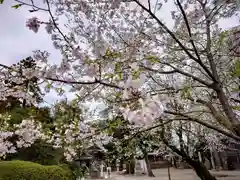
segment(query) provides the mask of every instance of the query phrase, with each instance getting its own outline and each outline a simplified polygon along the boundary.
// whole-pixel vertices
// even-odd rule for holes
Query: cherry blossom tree
[[[41,26],[45,26],[53,41],[53,45],[61,52],[63,58],[60,65],[49,65],[47,61],[49,52],[34,51],[34,59],[43,64],[41,69],[30,71],[30,74],[42,79],[47,83],[52,82],[58,85],[71,85],[72,89],[83,102],[91,99],[100,100],[114,107],[115,111],[121,111],[125,119],[134,122],[136,126],[145,128],[161,121],[161,128],[171,121],[180,121],[197,123],[233,139],[240,141],[240,123],[237,110],[232,107],[238,105],[239,101],[234,96],[234,89],[239,88],[238,77],[232,74],[238,62],[237,54],[231,52],[229,45],[226,40],[226,34],[218,25],[220,21],[226,18],[231,18],[239,14],[238,1],[188,0],[161,1],[119,0],[85,0],[81,1],[55,0],[44,0],[42,5],[38,5],[33,1],[25,1],[15,0],[19,7],[24,5],[28,7],[32,13],[39,11],[43,11],[49,14],[50,21],[46,22],[34,16],[26,22],[26,26],[36,34]],[[201,179],[215,179],[200,162],[194,160],[185,152],[175,146],[162,135],[162,141],[171,149],[186,159]],[[164,7],[169,10],[174,23],[171,27],[164,19],[163,12]],[[67,19],[67,23],[63,28],[60,19],[64,14]]]
[[[107,143],[109,141],[107,136],[103,134],[95,127],[89,122],[86,115],[87,113],[85,108],[81,105],[77,103],[73,100],[72,102],[62,101],[56,104],[53,109],[54,117],[54,122],[52,127],[50,127],[46,133],[48,135],[48,139],[49,143],[53,143],[55,148],[62,148],[64,152],[65,159],[70,162],[71,162],[79,158],[91,147],[96,144],[96,145],[104,150],[103,144]]]
[[[151,169],[149,160],[148,159],[148,153],[164,151],[163,150],[165,146],[161,142],[157,136],[150,131],[143,132],[139,132],[141,129],[128,122],[124,121],[122,116],[117,116],[112,119],[105,120],[106,124],[103,129],[103,132],[107,133],[108,136],[112,136],[112,141],[106,146],[107,152],[107,156],[116,161],[119,159],[129,161],[126,173],[128,172],[130,173],[135,167],[131,167],[131,163],[137,159],[143,159],[147,162],[148,174],[151,177],[155,177]]]
[[[36,140],[41,139],[45,139],[46,137],[42,131],[41,124],[38,123],[33,121],[32,119],[24,120],[19,124],[15,126],[12,130],[10,130],[7,123],[5,122],[11,117],[3,117],[5,120],[4,124],[3,122],[2,124],[0,132],[1,136],[0,141],[0,156],[1,158],[5,158],[7,154],[14,153],[16,153],[18,149],[26,147],[30,147]],[[10,140],[13,138],[15,140]]]

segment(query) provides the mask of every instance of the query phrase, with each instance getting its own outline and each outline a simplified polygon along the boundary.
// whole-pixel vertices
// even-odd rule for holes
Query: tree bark
[[[134,174],[135,172],[135,163],[133,159],[131,159],[126,165],[126,172],[123,174]]]
[[[171,180],[170,168],[170,164],[168,164],[168,179]]]
[[[148,174],[149,177],[155,177],[155,176],[152,171],[150,163],[148,157],[147,153],[144,158],[146,162]]]
[[[196,173],[201,179],[202,180],[215,180],[217,179],[213,176],[211,174],[203,164],[197,161],[192,160],[188,159],[187,162],[188,163],[192,166]]]
[[[219,100],[223,108],[223,110],[228,118],[232,125],[233,131],[236,135],[240,136],[240,123],[236,117],[235,113],[234,113],[232,108],[231,107],[225,94],[221,88],[219,88],[215,90],[217,94]]]
[[[168,143],[169,142],[165,139],[162,139],[163,143],[167,145],[171,150],[181,156],[195,171],[198,176],[201,180],[215,180],[217,179],[213,176],[211,174],[205,166],[204,164],[194,160],[189,157],[184,151],[180,151],[179,149],[172,145]]]

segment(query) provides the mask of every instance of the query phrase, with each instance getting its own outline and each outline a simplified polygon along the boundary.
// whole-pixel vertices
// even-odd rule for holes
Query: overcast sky
[[[51,53],[50,60],[53,62],[59,62],[61,59],[59,52],[53,47],[52,42],[49,36],[45,31],[46,30],[42,27],[37,34],[29,30],[25,25],[28,18],[34,15],[28,12],[28,8],[22,7],[16,10],[10,7],[15,4],[13,0],[6,0],[0,7],[0,25],[1,23],[0,30],[0,49],[1,53],[0,62],[4,64],[10,65],[17,62],[22,59],[32,55],[32,51],[38,49],[42,50],[46,50]],[[238,25],[237,19],[233,19],[221,21],[220,25],[223,29],[227,29],[235,25]],[[60,98],[53,92],[46,95],[45,100],[50,104]],[[167,10],[169,13],[169,8],[165,7],[161,14],[164,14],[164,20],[171,24],[170,18],[170,14],[167,14]],[[37,17],[44,20],[48,20],[47,14],[38,12],[38,13],[33,14]],[[39,0],[35,1],[39,3]],[[72,97],[71,95],[68,96]]]
[[[0,22],[1,26],[0,31],[0,47],[1,53],[0,62],[4,64],[10,65],[17,62],[22,59],[32,55],[32,51],[40,49],[41,50],[46,50],[51,53],[50,61],[55,62],[60,62],[61,58],[59,51],[54,48],[51,40],[49,36],[45,31],[44,27],[40,28],[39,32],[35,33],[29,30],[25,25],[28,18],[33,16],[34,15],[29,13],[28,8],[24,7],[24,6],[16,10],[10,7],[16,4],[13,0],[6,0],[0,7]],[[56,93],[52,92],[47,94],[45,98],[46,102],[51,104],[59,98]],[[46,13],[37,12],[33,14],[41,19],[48,20],[48,17]]]

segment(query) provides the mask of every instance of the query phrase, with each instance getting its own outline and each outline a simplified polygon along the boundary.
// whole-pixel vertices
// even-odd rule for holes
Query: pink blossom
[[[27,20],[29,21],[26,22],[26,26],[31,30],[36,33],[38,32],[40,26],[40,22],[37,17],[33,17]]]

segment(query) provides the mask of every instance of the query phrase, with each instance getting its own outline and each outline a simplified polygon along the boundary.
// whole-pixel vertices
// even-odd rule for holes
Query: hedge
[[[36,163],[24,161],[20,161],[16,160],[17,161],[1,161],[0,164],[0,180],[71,180],[73,179],[73,175],[70,169],[69,169],[65,167],[64,168],[57,166],[44,166]]]

